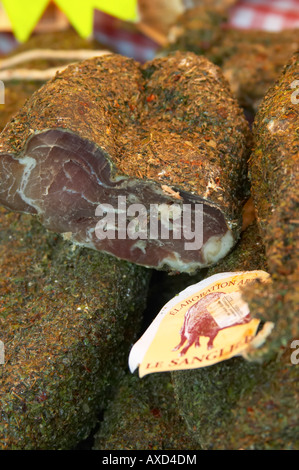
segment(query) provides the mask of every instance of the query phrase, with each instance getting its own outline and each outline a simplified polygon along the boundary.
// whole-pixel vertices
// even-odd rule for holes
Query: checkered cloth
[[[159,47],[158,44],[143,34],[138,32],[134,27],[130,28],[130,25],[126,25],[126,29],[124,29],[124,24],[117,19],[100,11],[96,10],[94,16],[94,36],[98,41],[122,55],[133,58],[138,61],[144,62],[153,58],[156,52]]]
[[[0,33],[0,55],[4,55],[7,54],[13,50],[17,45],[18,44],[13,35],[9,33]]]
[[[229,19],[228,26],[240,29],[254,29],[274,31],[299,27],[299,0],[239,0],[235,6],[231,8]],[[144,62],[153,58],[160,46],[152,40],[144,35],[129,27],[124,28],[123,24],[119,20],[99,11],[95,11],[94,22],[94,34],[95,38],[108,47],[112,47],[115,51],[125,56],[131,57],[140,62]],[[14,48],[17,43],[11,34],[0,34],[0,53],[5,54]]]
[[[234,28],[243,29],[256,29],[268,31],[279,31],[284,29],[299,28],[299,0],[240,0],[230,11],[229,26]]]
[[[284,29],[299,28],[299,0],[240,0],[230,11],[228,26],[237,29],[256,29],[270,31],[279,31]],[[95,34],[96,38],[105,44],[111,46],[120,53],[126,56],[132,57],[142,62],[153,58],[159,46],[151,40],[140,33],[131,33],[127,31],[116,29],[117,20],[101,12],[96,12],[95,19]]]
[[[270,31],[276,31],[299,27],[299,0],[240,0],[230,11],[228,26],[237,29],[256,29]],[[134,33],[117,28],[118,20],[98,11],[95,15],[95,37],[101,42],[108,46],[112,46],[114,50],[126,56],[132,57],[141,62],[152,59],[155,55],[159,47],[156,43],[151,40],[140,33]]]

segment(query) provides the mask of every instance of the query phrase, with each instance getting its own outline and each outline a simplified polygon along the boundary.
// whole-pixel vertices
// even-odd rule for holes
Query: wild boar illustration
[[[179,350],[187,340],[186,344],[180,352],[180,356],[185,355],[188,350],[193,344],[197,347],[200,346],[200,337],[203,336],[210,337],[206,347],[209,349],[213,348],[214,340],[220,330],[227,328],[232,325],[221,326],[217,323],[209,311],[208,306],[212,303],[228,295],[222,292],[208,294],[193,305],[186,312],[183,325],[180,331],[181,337],[181,342],[172,350],[174,351]],[[238,318],[234,325],[237,325],[247,323],[250,319],[249,313],[245,316]]]

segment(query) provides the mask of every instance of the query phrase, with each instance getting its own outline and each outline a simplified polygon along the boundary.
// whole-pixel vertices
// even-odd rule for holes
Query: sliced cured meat
[[[166,58],[156,59],[141,66],[131,59],[113,54],[72,65],[38,90],[2,132],[0,139],[0,202],[9,209],[36,214],[47,228],[62,233],[75,242],[139,264],[160,269],[191,272],[200,267],[212,264],[227,254],[237,240],[241,224],[241,210],[246,195],[246,167],[249,130],[242,112],[233,98],[220,70],[206,59],[190,53],[177,53]]]

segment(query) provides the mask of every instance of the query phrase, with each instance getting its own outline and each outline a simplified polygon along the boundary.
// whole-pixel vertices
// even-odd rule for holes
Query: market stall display
[[[297,0],[278,2],[266,0],[138,0],[139,18],[133,0],[126,15],[117,18],[106,11],[93,10],[101,3],[89,1],[69,18],[68,1],[39,3],[40,14],[23,28],[18,16],[0,6],[0,110],[0,402],[1,406],[0,449],[18,449],[171,450],[298,450],[298,305],[299,301],[298,240],[299,5]],[[171,367],[155,374],[148,362],[145,376],[132,373],[129,356],[135,343],[165,305],[188,287],[220,274],[263,272],[266,277],[239,287],[239,304],[229,303],[236,297],[200,292],[204,299],[186,299],[184,322],[178,332],[171,325],[159,345],[174,337]],[[223,360],[224,350],[218,341],[221,333],[231,339],[229,326],[221,327],[216,318],[223,314],[244,316],[244,308],[258,325],[252,338],[246,320],[232,322],[232,328],[244,328],[247,344],[238,357]],[[175,214],[183,215],[187,206],[193,209],[180,227],[187,238],[177,237]],[[186,250],[186,244],[200,241],[198,220],[203,222],[203,246],[196,250]],[[143,236],[151,220],[157,222],[157,236],[153,240]],[[210,359],[221,358],[207,367],[202,367],[204,346]],[[203,218],[196,219],[198,204],[203,204]],[[151,208],[158,205],[160,212],[153,216]],[[215,300],[211,311],[208,295]],[[24,42],[19,45],[12,31]],[[189,367],[189,356],[196,362]]]
[[[181,272],[193,272],[197,269],[214,263],[230,250],[238,238],[242,223],[242,206],[248,194],[246,162],[249,150],[249,128],[240,108],[231,96],[219,69],[208,61],[193,54],[178,54],[173,57],[153,60],[141,67],[131,59],[112,54],[70,66],[36,93],[5,128],[1,136],[0,153],[2,165],[0,199],[3,205],[15,210],[36,214],[47,228],[67,234],[74,242],[113,254],[118,257],[142,265]],[[99,235],[96,210],[99,204],[111,204],[118,216],[124,208],[119,208],[119,197],[126,198],[126,204],[139,204],[145,208],[145,227],[142,232],[140,227],[129,233],[129,225],[134,223],[128,214],[124,228],[110,218],[109,224],[117,227]],[[164,224],[163,214],[172,203],[182,214],[171,216],[173,221],[179,219],[181,233],[166,237],[152,237],[153,222],[150,217],[154,204],[159,204],[160,224]],[[202,209],[203,229],[201,240],[194,239],[194,247],[185,248],[186,242],[199,227],[195,217],[197,209]],[[188,236],[184,236],[188,227],[182,215],[188,205],[192,219]]]

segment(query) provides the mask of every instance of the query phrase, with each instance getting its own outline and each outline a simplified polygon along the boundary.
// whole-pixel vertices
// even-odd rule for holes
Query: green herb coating
[[[187,450],[199,448],[197,443],[193,443],[184,421],[178,412],[174,392],[169,373],[150,375],[141,379],[135,375],[127,375],[122,379],[118,392],[107,408],[99,430],[95,435],[94,450]]]
[[[191,370],[171,372],[179,408],[193,437],[203,449],[246,450],[299,450],[298,383],[298,366],[292,364],[290,342],[275,349],[275,355],[262,362],[252,362],[236,357],[208,367]],[[257,269],[268,270],[264,247],[255,222],[244,232],[236,249],[217,266],[209,269],[208,276],[221,272],[230,272]],[[283,303],[276,300],[279,293],[278,284],[269,287],[262,284],[262,299],[258,305],[263,315],[269,309],[276,308],[282,317],[285,313]],[[257,309],[256,302],[249,305],[252,317],[256,317]],[[284,324],[275,325],[274,331],[278,329],[280,336],[284,336]],[[256,290],[251,288],[251,292],[256,296]],[[271,288],[272,296],[268,294]]]
[[[299,185],[299,107],[295,95],[296,90],[292,84],[299,80],[299,52],[292,57],[281,76],[274,86],[270,88],[262,103],[256,116],[253,129],[254,139],[254,146],[250,161],[251,190],[257,214],[258,224],[266,246],[268,261],[271,274],[276,274],[284,276],[298,275],[298,258],[299,238],[298,233]]]
[[[134,178],[154,180],[208,199],[223,211],[232,227],[239,233],[241,207],[248,196],[247,173],[247,161],[251,140],[248,126],[241,109],[232,97],[227,83],[219,69],[206,59],[191,53],[177,53],[165,58],[155,59],[141,66],[133,60],[114,54],[89,60],[72,65],[48,82],[33,95],[2,132],[0,142],[0,152],[18,154],[33,133],[55,128],[68,129],[97,144],[114,164],[116,174],[129,176]]]
[[[298,29],[288,29],[276,32],[253,30],[245,30],[231,29],[223,26],[226,19],[221,8],[209,6],[201,6],[188,10],[179,17],[169,35],[170,43],[159,52],[160,56],[176,50],[185,51],[191,51],[199,55],[203,55],[216,64],[220,66],[230,85],[232,91],[248,115],[252,119],[269,87],[274,83],[292,54],[299,48]]]
[[[11,57],[21,53],[36,49],[68,50],[83,49],[99,49],[103,48],[107,50],[107,46],[103,47],[103,45],[94,40],[84,40],[74,31],[70,30],[62,31],[57,31],[54,33],[45,33],[31,36],[25,43],[21,44],[5,57]],[[5,104],[0,104],[0,132],[13,117],[25,103],[28,98],[37,90],[42,86],[43,82],[31,80],[13,80],[5,82]],[[34,69],[43,70],[48,68],[61,66],[70,62],[69,60],[45,59],[41,58],[35,60],[27,61],[18,65],[14,68],[26,68],[30,73],[30,69]]]
[[[1,336],[5,349],[5,364],[0,366],[0,405],[1,411],[0,434],[0,449],[70,449],[88,436],[96,422],[99,411],[103,409],[127,366],[127,358],[131,344],[136,340],[145,303],[150,271],[94,251],[75,247],[58,236],[47,232],[39,223],[30,216],[7,212],[1,209],[0,282],[0,316]]]
[[[274,85],[270,88],[263,101],[256,116],[253,128],[254,140],[254,148],[249,162],[251,183],[251,190],[256,211],[258,225],[266,250],[267,262],[273,283],[264,290],[260,287],[254,292],[245,292],[246,299],[257,316],[264,321],[272,321],[275,325],[270,338],[261,350],[253,352],[253,356],[266,357],[276,352],[280,346],[284,347],[292,340],[299,336],[298,314],[299,288],[299,267],[298,262],[299,240],[299,223],[298,219],[299,201],[299,107],[296,101],[296,89],[294,85],[298,84],[299,74],[299,53],[295,53],[292,57],[279,78]]]

